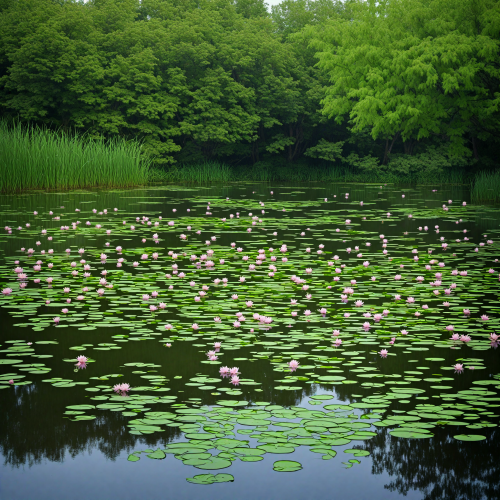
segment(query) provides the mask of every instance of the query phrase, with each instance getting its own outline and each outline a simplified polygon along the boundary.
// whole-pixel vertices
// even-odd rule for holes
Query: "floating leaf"
[[[273,470],[280,472],[294,472],[302,469],[302,465],[299,462],[286,460],[280,460],[282,461],[278,461],[274,462],[273,466]]]

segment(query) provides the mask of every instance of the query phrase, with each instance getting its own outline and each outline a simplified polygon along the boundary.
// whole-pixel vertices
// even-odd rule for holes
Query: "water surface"
[[[1,299],[0,366],[0,447],[3,457],[0,481],[1,499],[166,496],[178,498],[319,498],[334,493],[341,498],[498,498],[499,469],[498,432],[500,374],[496,336],[499,332],[499,213],[496,207],[471,205],[466,188],[401,188],[393,186],[340,184],[299,186],[250,184],[203,188],[169,187],[98,192],[45,193],[0,197],[0,287],[7,290]],[[219,375],[223,366],[238,368],[239,381]],[[123,382],[131,385],[130,391],[112,390]],[[85,356],[88,362],[77,364],[77,356]]]

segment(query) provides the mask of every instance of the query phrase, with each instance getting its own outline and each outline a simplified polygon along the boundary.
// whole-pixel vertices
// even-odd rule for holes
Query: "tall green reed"
[[[92,139],[76,134],[70,135],[33,126],[23,127],[20,123],[9,127],[5,121],[0,121],[0,192],[12,192],[33,189],[69,189],[95,187],[123,187],[147,183],[151,161],[141,156],[141,145],[136,141],[126,141],[122,139],[114,139],[106,141]]]
[[[486,172],[485,171],[477,173],[471,184],[471,198],[473,202],[489,201],[500,202],[500,171],[498,171]]]
[[[286,164],[269,161],[258,163],[252,166],[246,165],[236,167],[213,161],[208,161],[203,163],[195,164],[174,165],[167,170],[157,168],[151,169],[149,180],[153,182],[182,182],[200,184],[204,184],[212,182],[243,181],[274,182],[334,182],[381,183],[426,184],[432,185],[441,184],[462,185],[469,180],[464,170],[436,172],[431,175],[419,173],[413,175],[382,171],[358,171],[342,165],[316,165],[304,163],[298,164]]]
[[[175,165],[168,170],[152,169],[150,172],[149,180],[153,182],[180,182],[201,184],[205,184],[213,182],[226,182],[232,179],[232,172],[230,166],[214,161],[208,161],[199,164]]]

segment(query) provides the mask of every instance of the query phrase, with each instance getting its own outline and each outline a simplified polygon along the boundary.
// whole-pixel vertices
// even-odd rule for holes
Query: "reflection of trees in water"
[[[66,404],[54,404],[54,391],[65,391],[69,389],[56,389],[44,383],[18,387],[14,390],[4,390],[2,394],[2,407],[9,410],[0,412],[0,447],[5,458],[5,463],[16,467],[26,464],[30,466],[39,463],[44,459],[62,462],[68,453],[72,458],[84,451],[90,452],[97,447],[108,459],[114,460],[123,450],[129,452],[150,447],[165,446],[171,441],[180,437],[182,433],[178,428],[162,426],[164,432],[140,436],[133,435],[128,432],[127,424],[132,417],[124,417],[121,413],[107,410],[90,410],[85,414],[94,414],[98,417],[92,421],[73,422],[63,417]],[[269,386],[259,395],[262,399],[286,406],[292,406],[299,403],[303,397],[314,394],[315,390],[308,385],[303,391],[284,391],[278,394]],[[169,405],[156,404],[153,411],[173,411]],[[213,404],[213,398],[205,397],[207,404]],[[141,413],[137,418],[145,417],[148,413]],[[96,403],[90,399],[89,404]],[[61,393],[64,398],[68,395]]]
[[[112,412],[108,410],[96,410],[85,413],[98,415],[95,420],[75,422],[63,418],[64,405],[58,406],[47,402],[54,400],[44,397],[54,390],[48,383],[17,387],[16,390],[4,390],[2,394],[2,407],[9,410],[0,412],[0,447],[5,458],[5,463],[17,467],[26,464],[30,466],[39,463],[44,459],[62,462],[68,453],[72,458],[84,451],[90,452],[97,447],[108,459],[114,460],[124,449],[129,452],[150,447],[165,446],[170,441],[180,436],[179,428],[165,427],[165,432],[141,436],[136,436],[129,433],[126,425],[130,418],[125,417],[119,412]],[[64,391],[68,389],[58,389]]]
[[[38,464],[44,459],[62,462],[68,453],[72,458],[84,451],[90,452],[97,447],[107,458],[114,460],[124,449],[129,452],[150,447],[165,446],[171,441],[180,437],[182,433],[178,428],[162,426],[164,432],[141,436],[131,435],[126,428],[131,417],[124,417],[121,413],[107,410],[91,410],[84,413],[97,415],[96,420],[73,422],[63,417],[66,403],[68,389],[54,389],[50,384],[38,383],[2,391],[2,407],[9,410],[0,412],[0,447],[5,458],[5,463],[15,466]],[[270,385],[263,387],[263,392],[259,393],[259,400],[268,401],[285,406],[293,406],[299,404],[304,397],[313,395],[317,390],[314,386],[307,386],[301,391],[274,391]],[[156,404],[152,411],[173,411],[170,405]],[[200,403],[213,404],[213,397],[203,394]],[[245,394],[230,399],[247,399]],[[148,413],[141,413],[137,418],[145,417]],[[90,399],[85,403],[98,404]]]
[[[500,438],[499,430],[483,429],[479,431],[470,431],[461,427],[455,427],[451,429],[437,429],[432,439],[405,439],[391,437],[387,428],[379,428],[377,436],[366,442],[360,447],[369,451],[373,460],[372,474],[382,474],[384,471],[394,478],[384,488],[405,495],[411,490],[422,491],[424,500],[439,500],[452,499],[457,500],[496,499],[500,498],[500,457],[499,448],[494,445]],[[487,436],[488,440],[476,442],[461,442],[453,439],[452,434],[467,433],[480,433]]]
[[[181,436],[181,431],[177,428],[162,426],[165,432],[142,436],[134,436],[127,431],[127,424],[130,418],[108,410],[88,411],[99,416],[95,421],[72,422],[63,417],[67,389],[55,389],[48,384],[41,383],[2,391],[2,408],[9,409],[0,413],[0,446],[5,458],[5,463],[14,466],[38,464],[44,459],[61,462],[68,456],[73,457],[85,451],[90,452],[97,448],[109,459],[114,460],[124,449],[128,452],[150,448],[163,447]],[[411,490],[422,491],[425,500],[452,500],[500,499],[500,449],[492,444],[500,439],[500,430],[483,429],[479,431],[470,431],[462,427],[436,430],[433,439],[410,440],[390,437],[387,428],[378,428],[378,435],[369,441],[353,443],[354,447],[366,449],[372,454],[372,474],[386,473],[392,478],[385,488],[405,495]],[[259,399],[286,406],[297,405],[305,397],[334,390],[336,399],[347,403],[351,400],[349,387],[338,385],[308,385],[301,391],[274,391],[268,384],[259,395]],[[459,442],[450,437],[454,434],[468,432],[485,434],[489,439],[481,442]],[[170,405],[157,404],[152,411],[172,411]],[[202,399],[209,403],[214,401],[205,394]],[[248,399],[243,395],[232,399]],[[60,394],[59,401],[53,394]],[[147,414],[138,414],[139,418]]]

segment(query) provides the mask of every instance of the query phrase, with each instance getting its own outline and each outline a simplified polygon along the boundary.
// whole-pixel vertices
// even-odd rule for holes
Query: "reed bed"
[[[72,189],[94,187],[121,187],[145,184],[149,178],[150,161],[141,156],[141,145],[136,141],[126,141],[122,139],[114,139],[107,141],[94,140],[77,134],[70,135],[33,126],[24,127],[19,124],[9,127],[5,121],[0,121],[0,192],[14,192],[35,189]]]
[[[143,154],[141,145],[137,140],[129,141],[119,138],[106,141],[92,139],[85,135],[71,135],[35,126],[9,125],[5,120],[0,120],[0,192],[17,192],[33,189],[73,189],[95,187],[125,187],[145,184],[149,182],[168,182],[198,184],[219,183],[234,181],[288,182],[333,182],[437,184],[458,184],[471,183],[472,201],[500,201],[500,172],[481,172],[472,179],[463,169],[446,171],[427,177],[422,173],[411,176],[403,176],[382,170],[369,172],[356,171],[343,165],[318,165],[307,163],[288,164],[283,162],[264,161],[251,166],[232,166],[216,161],[175,165],[167,169],[151,168],[152,161]]]
[[[347,167],[334,165],[288,164],[268,162],[257,163],[253,166],[230,166],[226,164],[214,161],[208,161],[203,163],[195,164],[176,165],[167,170],[159,169],[151,169],[150,176],[150,182],[174,182],[199,184],[216,183],[232,181],[289,182],[322,182],[393,183],[439,185],[445,184],[454,185],[462,185],[470,182],[470,176],[464,170],[454,171],[446,171],[430,175],[403,175],[390,172],[357,172]]]
[[[231,169],[228,165],[214,161],[207,161],[202,163],[196,164],[181,165],[179,166],[175,165],[168,170],[156,169],[151,169],[149,180],[152,182],[175,182],[201,184],[226,182],[232,179],[233,173]]]
[[[500,171],[480,172],[476,175],[474,180],[471,184],[471,198],[473,202],[491,201],[496,202],[500,201]]]

